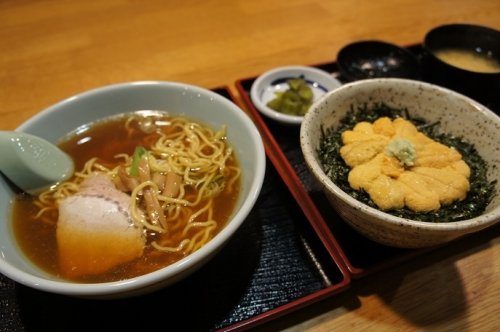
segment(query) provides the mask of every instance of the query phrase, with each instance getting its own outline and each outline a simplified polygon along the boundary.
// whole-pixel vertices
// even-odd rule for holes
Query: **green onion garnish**
[[[135,149],[132,159],[132,162],[130,168],[130,175],[133,176],[138,176],[139,174],[139,163],[142,157],[146,154],[147,154],[147,150],[143,147],[138,145]]]

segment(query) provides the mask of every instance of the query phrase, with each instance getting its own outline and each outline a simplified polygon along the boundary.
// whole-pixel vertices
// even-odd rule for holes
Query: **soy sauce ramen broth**
[[[126,117],[119,117],[80,128],[58,145],[73,158],[76,170],[81,170],[86,162],[92,158],[97,157],[100,164],[112,168],[118,163],[114,156],[121,153],[132,155],[136,147],[141,145],[147,148],[158,139],[159,134],[155,132],[147,133],[141,130],[135,130],[130,138],[125,127]],[[20,194],[14,199],[13,214],[13,226],[16,239],[24,254],[37,266],[55,276],[60,277],[56,231],[58,214],[56,210],[48,215],[49,223],[35,218],[40,209],[34,203],[37,198],[24,194]],[[71,280],[78,282],[88,283],[116,281],[131,278],[157,270],[178,261],[186,255],[182,253],[165,253],[152,248],[149,236],[145,248],[141,257],[98,275],[87,275]],[[212,238],[223,228],[232,214],[238,198],[240,189],[240,178],[229,188],[225,188],[218,196],[214,198],[213,219],[217,221],[217,227],[211,233]],[[225,165],[239,168],[234,152]],[[173,233],[168,236],[179,236]]]

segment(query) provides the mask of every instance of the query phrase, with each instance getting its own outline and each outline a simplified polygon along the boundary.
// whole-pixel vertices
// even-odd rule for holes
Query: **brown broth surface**
[[[114,156],[120,153],[132,154],[136,146],[141,145],[147,148],[151,142],[156,140],[157,134],[136,133],[132,139],[128,139],[124,124],[126,119],[121,119],[95,124],[58,145],[71,156],[75,163],[75,169],[80,170],[86,161],[94,157],[98,157],[100,163],[107,165],[117,164]],[[39,208],[34,204],[35,198],[25,194],[19,194],[14,201],[13,218],[14,232],[18,243],[24,253],[31,261],[42,269],[60,278],[56,238],[57,212],[50,215],[50,224],[35,218]],[[142,256],[137,259],[119,266],[103,274],[83,276],[72,281],[88,283],[116,281],[130,278],[157,270],[171,264],[184,257],[181,253],[176,254],[160,252],[147,245]],[[233,211],[239,195],[240,185],[238,180],[235,191],[229,192],[224,191],[214,199],[214,220],[218,220],[218,226],[212,234],[217,234],[224,227]],[[229,165],[237,165],[237,161],[233,159]]]

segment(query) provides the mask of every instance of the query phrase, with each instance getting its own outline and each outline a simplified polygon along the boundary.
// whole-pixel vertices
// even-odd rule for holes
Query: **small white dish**
[[[317,101],[321,97],[328,92],[340,87],[343,84],[333,76],[327,72],[313,67],[303,66],[287,66],[276,68],[268,71],[258,77],[253,83],[250,91],[250,95],[252,102],[261,113],[268,117],[285,124],[299,124],[303,121],[303,116],[298,116],[285,114],[272,109],[265,104],[276,97],[275,93],[279,91],[286,91],[289,87],[286,81],[291,78],[296,78],[300,77],[304,78],[313,91],[313,102]]]

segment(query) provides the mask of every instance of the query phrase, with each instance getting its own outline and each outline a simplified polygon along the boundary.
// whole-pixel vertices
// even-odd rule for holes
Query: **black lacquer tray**
[[[114,300],[97,300],[81,299],[46,293],[26,287],[0,275],[0,331],[93,331],[108,326],[115,330],[153,330],[194,331],[237,330],[247,329],[347,289],[350,284],[350,275],[337,251],[332,249],[320,230],[310,222],[271,162],[268,161],[264,184],[256,205],[242,226],[222,251],[203,267],[179,283],[148,295],[128,299]],[[234,101],[229,89],[222,87],[213,90]]]
[[[328,241],[332,249],[338,252],[350,272],[353,279],[357,279],[381,270],[385,269],[434,249],[437,247],[420,249],[405,249],[386,246],[377,243],[363,236],[348,226],[334,210],[308,170],[300,148],[300,126],[283,125],[273,120],[261,115],[251,101],[250,92],[253,83],[257,77],[236,80],[236,87],[248,109],[252,115],[267,143],[268,155],[285,182],[289,185],[290,190],[310,220]],[[312,65],[335,75],[342,82],[346,82],[338,73],[338,68],[335,62]],[[422,45],[414,45],[406,48],[420,60],[423,54]],[[498,232],[498,226],[494,229],[489,231]],[[419,79],[425,76],[421,74]]]

